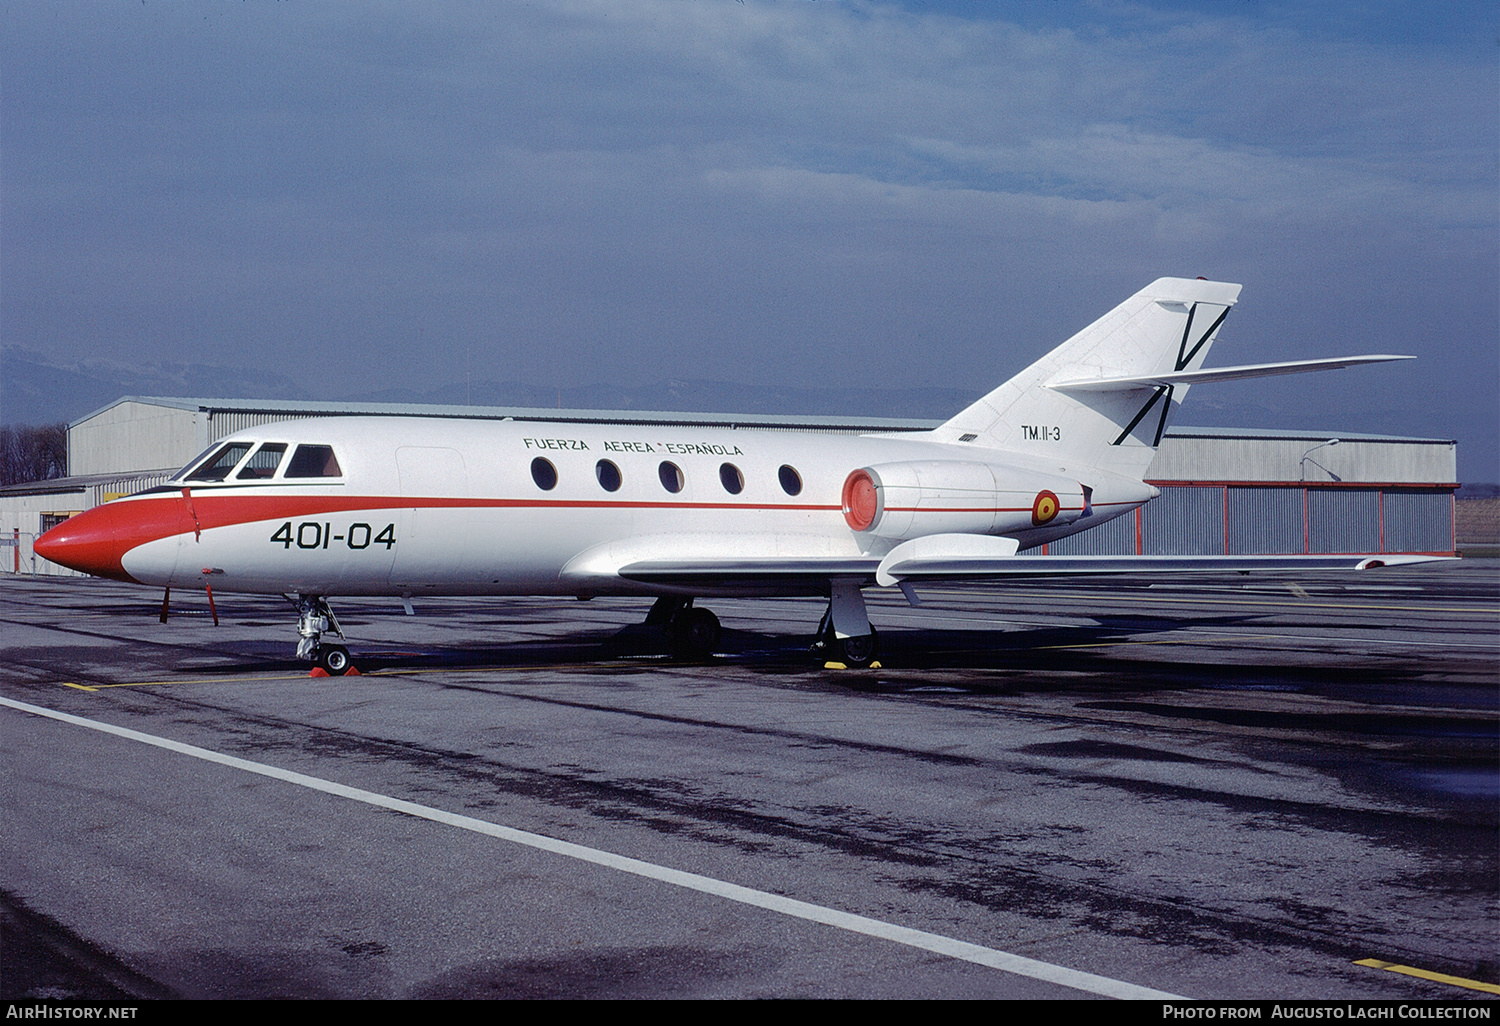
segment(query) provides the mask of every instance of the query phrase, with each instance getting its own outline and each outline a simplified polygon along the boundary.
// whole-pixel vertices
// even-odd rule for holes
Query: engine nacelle
[[[846,522],[855,531],[889,539],[900,540],[942,533],[998,535],[1072,523],[1085,513],[1084,487],[1074,480],[973,461],[930,460],[881,464],[854,470],[845,481],[841,503]]]

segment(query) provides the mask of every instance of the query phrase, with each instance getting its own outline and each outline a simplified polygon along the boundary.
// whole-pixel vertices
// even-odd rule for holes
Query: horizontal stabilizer
[[[1126,391],[1168,385],[1186,385],[1337,369],[1375,363],[1415,359],[1411,356],[1380,354],[1239,366],[1191,371],[1171,372],[1125,377],[1075,379],[1048,383],[1047,387],[1057,391],[1086,392]]]

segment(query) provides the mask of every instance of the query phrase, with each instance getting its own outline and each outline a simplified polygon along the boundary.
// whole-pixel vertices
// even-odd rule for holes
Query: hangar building
[[[1143,508],[1093,530],[1050,544],[1046,552],[1125,554],[1376,553],[1451,554],[1454,550],[1454,493],[1456,489],[1456,442],[1448,440],[1291,431],[1176,427],[1167,430],[1147,478],[1163,493]],[[846,433],[929,429],[938,422],[858,418],[565,410],[366,403],[328,403],[127,396],[68,425],[69,478],[0,487],[0,572],[74,575],[34,555],[30,545],[37,535],[64,518],[123,495],[162,483],[204,449],[232,432],[271,422],[327,416],[372,415],[608,423],[685,423],[753,430],[799,429]]]

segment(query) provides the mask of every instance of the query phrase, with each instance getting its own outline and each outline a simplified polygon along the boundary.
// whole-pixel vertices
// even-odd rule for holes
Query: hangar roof
[[[682,423],[698,426],[727,426],[731,425],[839,430],[928,430],[941,422],[924,420],[826,415],[781,415],[625,410],[587,410],[520,407],[363,402],[332,402],[176,397],[125,396],[74,421],[68,427],[73,428],[123,404],[130,403],[212,414],[285,414],[298,417],[325,416],[398,416],[473,419],[502,419],[596,423]]]

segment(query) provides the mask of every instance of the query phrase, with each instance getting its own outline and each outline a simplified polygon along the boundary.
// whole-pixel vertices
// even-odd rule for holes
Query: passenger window
[[[191,481],[204,481],[217,482],[225,480],[240,460],[251,449],[251,442],[238,442],[225,445],[185,479]]]
[[[558,481],[558,476],[555,466],[545,458],[537,457],[532,462],[530,468],[532,477],[536,485],[543,491],[550,491],[555,487]]]
[[[616,492],[622,485],[622,476],[618,466],[608,460],[599,460],[596,465],[596,476],[601,486],[608,492]]]
[[[685,485],[685,478],[681,469],[673,463],[664,460],[659,467],[659,477],[664,488],[671,493],[681,492]]]
[[[321,478],[342,476],[342,472],[332,448],[326,445],[312,445],[304,444],[297,447],[284,474],[284,478]]]
[[[265,479],[273,476],[287,449],[287,444],[272,443],[261,446],[245,463],[236,476],[239,479]]]
[[[782,465],[778,473],[780,484],[785,493],[791,496],[799,495],[803,487],[801,478],[797,471],[789,465]]]
[[[723,487],[728,493],[737,495],[743,490],[744,482],[743,476],[739,469],[730,463],[723,463],[718,471]]]

